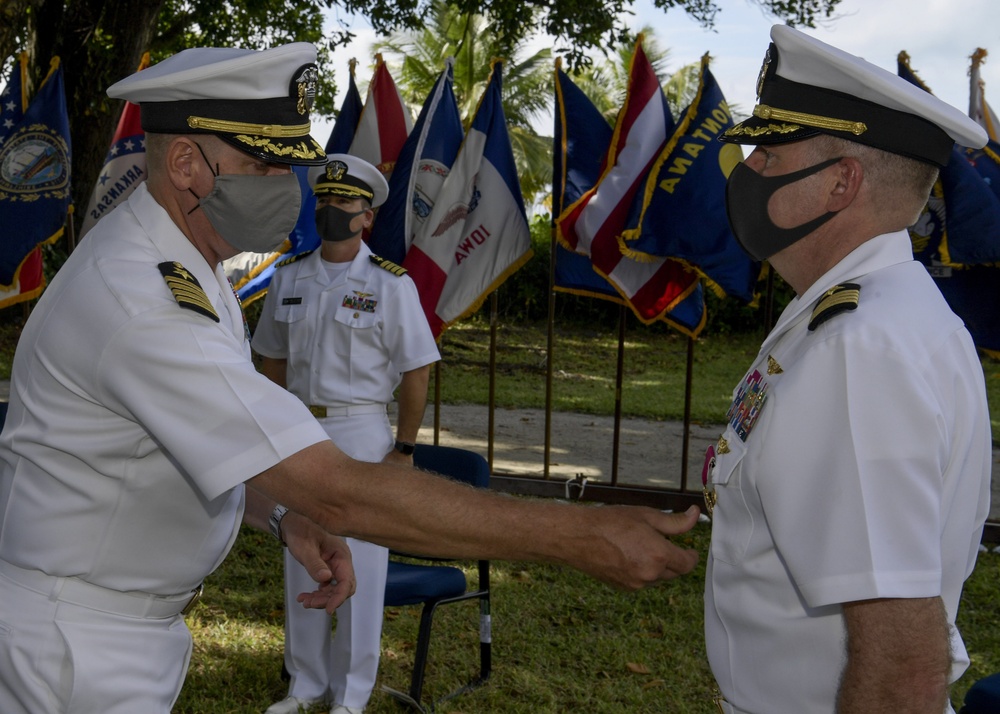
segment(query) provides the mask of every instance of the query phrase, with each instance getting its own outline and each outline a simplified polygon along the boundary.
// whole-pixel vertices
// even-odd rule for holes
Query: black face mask
[[[737,164],[728,178],[726,189],[726,205],[730,226],[736,239],[745,252],[758,261],[763,261],[805,237],[832,218],[837,212],[829,212],[801,225],[790,228],[780,228],[772,222],[767,205],[774,193],[783,187],[819,172],[842,160],[840,156],[786,175],[764,177],[743,163]]]
[[[326,205],[317,209],[315,216],[317,232],[323,241],[338,242],[349,240],[359,234],[361,231],[351,231],[350,224],[354,218],[365,213],[366,209],[355,212],[349,212],[332,205]]]

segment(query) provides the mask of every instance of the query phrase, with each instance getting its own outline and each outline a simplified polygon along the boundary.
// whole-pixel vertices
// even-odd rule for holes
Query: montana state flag
[[[17,279],[18,268],[39,244],[55,241],[62,235],[71,200],[70,185],[71,158],[70,139],[62,72],[58,58],[53,58],[48,76],[24,113],[19,123],[11,127],[0,146],[0,288],[11,288]]]

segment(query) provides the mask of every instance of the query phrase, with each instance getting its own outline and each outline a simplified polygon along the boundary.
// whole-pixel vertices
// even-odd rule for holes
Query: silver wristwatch
[[[280,541],[282,545],[287,545],[286,544],[282,536],[281,525],[282,520],[289,510],[278,503],[274,508],[269,518],[269,527],[272,534]]]

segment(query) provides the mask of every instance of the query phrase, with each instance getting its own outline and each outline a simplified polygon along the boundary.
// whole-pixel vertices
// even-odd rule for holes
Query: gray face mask
[[[215,177],[213,190],[203,198],[190,191],[200,202],[189,213],[200,207],[214,228],[224,240],[239,251],[270,252],[277,248],[295,228],[300,210],[301,196],[298,178],[292,173],[268,176],[233,174],[220,175],[213,169],[202,151],[202,155]]]

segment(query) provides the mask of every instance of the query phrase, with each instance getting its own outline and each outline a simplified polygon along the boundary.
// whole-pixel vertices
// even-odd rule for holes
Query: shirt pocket
[[[374,313],[341,306],[334,312],[334,350],[336,354],[349,358],[360,343],[374,344],[375,336],[378,329],[378,316]]]
[[[715,447],[716,452],[715,461],[709,470],[708,478],[716,497],[712,518],[712,533],[711,546],[713,557],[725,563],[734,564],[741,562],[747,551],[753,528],[753,519],[744,494],[746,479],[743,470],[747,448],[730,424]]]

